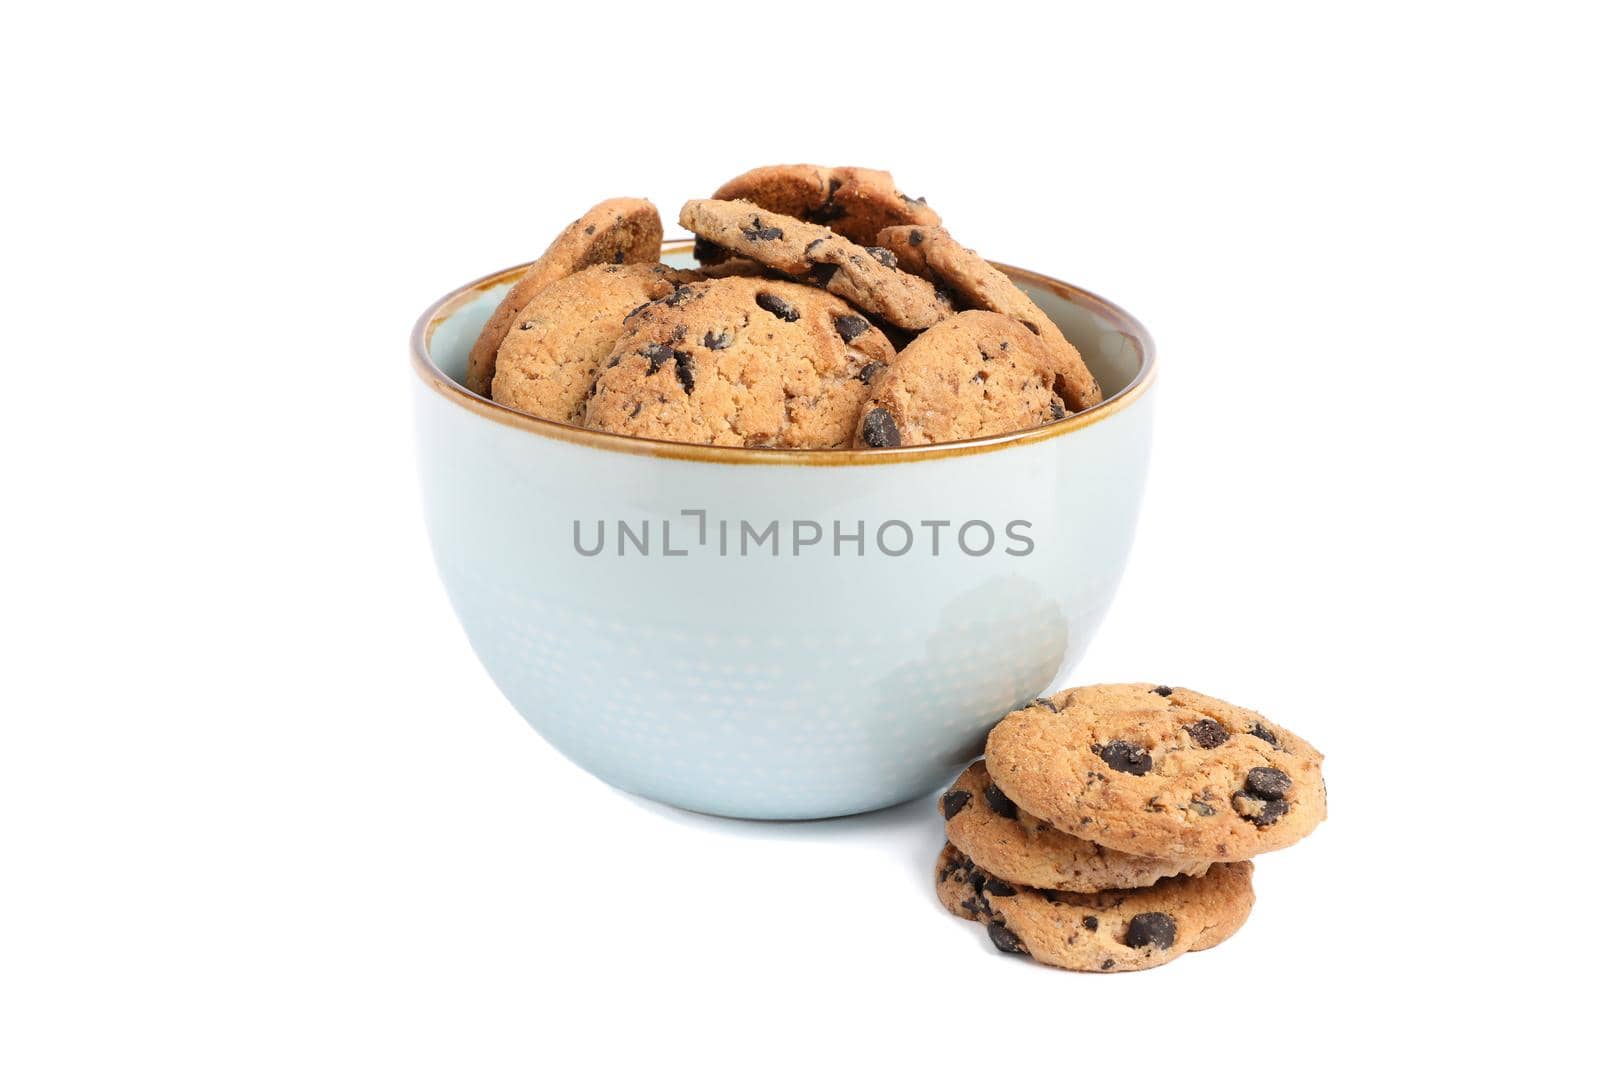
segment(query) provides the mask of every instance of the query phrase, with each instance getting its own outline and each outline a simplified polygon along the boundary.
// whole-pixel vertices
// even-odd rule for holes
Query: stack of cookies
[[[1189,690],[1138,684],[1070,688],[1011,713],[990,732],[984,759],[970,766],[939,800],[948,838],[936,868],[938,898],[955,915],[984,924],[995,948],[1069,970],[1107,972],[1147,969],[1223,942],[1243,925],[1254,901],[1251,856],[1289,846],[1312,831],[1327,815],[1320,753],[1309,743],[1253,712]]]
[[[1036,304],[1004,274],[952,239],[926,202],[900,194],[888,172],[862,168],[785,165],[758,168],[724,183],[711,198],[686,202],[678,219],[694,234],[699,270],[675,269],[660,262],[662,221],[649,200],[604,200],[567,227],[503,298],[471,350],[465,384],[480,394],[532,415],[607,432],[668,441],[730,446],[803,449],[882,448],[978,438],[1048,425],[1100,402],[1102,390],[1074,347]]]

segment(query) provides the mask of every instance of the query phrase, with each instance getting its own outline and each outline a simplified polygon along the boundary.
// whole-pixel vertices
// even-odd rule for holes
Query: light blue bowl
[[[1123,311],[1091,294],[1029,272],[1006,268],[1076,344],[1109,397],[1099,406],[1043,428],[976,441],[879,451],[787,452],[648,442],[589,431],[528,416],[474,395],[461,386],[468,349],[521,267],[455,290],[424,312],[414,332],[415,424],[427,524],[444,586],[474,649],[501,691],[542,736],[575,762],[621,789],[699,812],[786,820],[841,815],[893,805],[945,785],[981,748],[986,731],[1007,711],[1063,684],[1110,606],[1132,540],[1146,469],[1151,428],[1154,347],[1142,327]],[[688,262],[686,242],[669,246],[668,262]]]

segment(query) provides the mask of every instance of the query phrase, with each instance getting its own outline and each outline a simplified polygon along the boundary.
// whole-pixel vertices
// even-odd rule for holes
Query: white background
[[[1269,5],[1030,11],[997,3],[949,7],[659,5],[635,14],[594,2],[569,9],[133,5],[14,13],[4,39],[6,385],[0,392],[5,498],[0,614],[0,1059],[7,1063],[555,1063],[611,1052],[703,1062],[986,1060],[1295,1062],[1304,1055],[1507,1053],[1530,1059],[1574,1037],[1592,1000],[1595,668],[1596,85],[1593,27],[1560,10]],[[804,826],[743,824],[685,815],[617,793],[565,763],[516,717],[474,662],[433,573],[412,472],[405,337],[420,309],[455,284],[538,254],[556,229],[602,196],[650,195],[666,212],[754,164],[800,161],[887,166],[979,250],[1101,291],[1145,320],[1164,355],[1157,447],[1142,527],[1122,593],[1076,680],[1183,683],[1263,710],[1326,750],[1332,817],[1313,837],[1258,864],[1256,914],[1232,942],[1145,975],[1077,976],[1002,957],[934,902],[930,870],[942,833],[931,799],[873,816]]]

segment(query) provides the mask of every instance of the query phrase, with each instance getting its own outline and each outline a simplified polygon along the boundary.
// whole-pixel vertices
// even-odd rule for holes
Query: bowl
[[[483,323],[526,264],[457,288],[424,311],[411,337],[416,441],[427,528],[447,595],[477,656],[510,703],[552,746],[618,789],[698,812],[767,820],[838,816],[890,806],[942,787],[980,750],[988,729],[1008,711],[1064,684],[1110,606],[1133,539],[1151,439],[1154,348],[1145,330],[1122,309],[1083,290],[1031,272],[996,264],[1035,299],[1078,348],[1108,397],[1095,407],[1044,427],[977,440],[888,450],[780,451],[653,442],[591,431],[523,414],[471,393],[462,384],[468,352]],[[671,242],[665,260],[692,266],[688,242]]]

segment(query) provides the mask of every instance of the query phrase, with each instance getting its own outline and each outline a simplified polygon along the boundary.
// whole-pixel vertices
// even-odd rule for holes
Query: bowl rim
[[[430,347],[435,328],[484,292],[515,280],[531,266],[531,262],[502,269],[454,289],[432,303],[417,320],[410,334],[410,364],[424,385],[473,414],[513,428],[578,445],[662,459],[729,464],[793,466],[862,466],[938,459],[985,453],[1057,439],[1124,411],[1151,388],[1155,377],[1156,349],[1146,328],[1123,308],[1090,291],[1030,270],[992,261],[992,265],[1012,279],[1049,292],[1096,315],[1133,342],[1141,363],[1132,380],[1121,390],[1088,409],[1043,426],[967,440],[881,449],[761,449],[652,440],[579,427],[519,411],[474,393],[443,372],[431,358]],[[663,241],[662,255],[692,251],[692,239]]]

